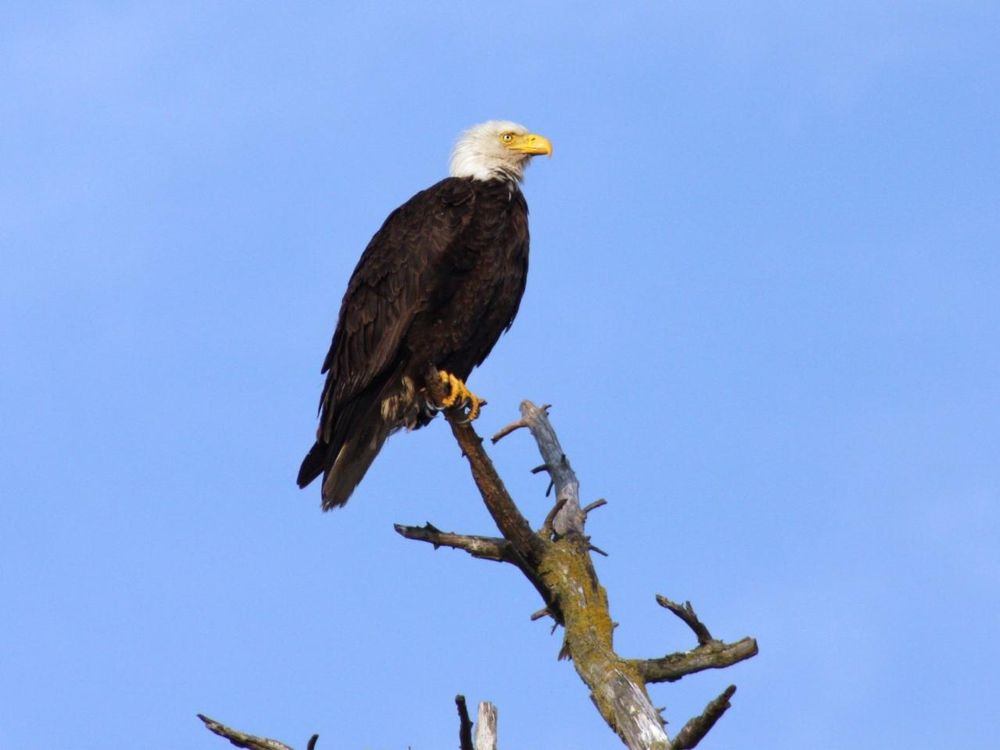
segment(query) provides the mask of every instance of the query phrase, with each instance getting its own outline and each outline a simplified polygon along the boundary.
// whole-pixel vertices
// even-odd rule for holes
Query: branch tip
[[[207,729],[217,735],[226,739],[234,746],[248,750],[293,750],[288,746],[276,740],[252,735],[229,727],[202,714],[197,714],[198,718],[204,723]],[[314,747],[315,743],[311,739],[310,750]],[[314,735],[314,739],[318,739],[318,735]]]
[[[712,728],[718,720],[730,707],[730,699],[736,691],[736,685],[730,685],[718,696],[708,703],[704,711],[698,716],[693,718],[687,722],[671,743],[671,750],[687,750],[696,746]]]
[[[472,730],[473,726],[469,716],[465,696],[460,694],[455,696],[455,700],[460,720],[460,727],[459,731],[460,737],[460,750],[474,750],[472,738]]]
[[[477,750],[496,750],[497,742],[497,710],[495,705],[487,701],[479,702],[474,745]]]
[[[492,436],[491,441],[494,445],[502,439],[517,430],[528,426],[527,422],[522,418],[507,425]]]
[[[659,605],[669,610],[684,622],[695,634],[698,640],[699,646],[704,646],[715,641],[707,628],[700,620],[697,616],[690,601],[685,601],[683,605],[677,603],[664,596],[657,594],[655,599]]]
[[[675,682],[690,674],[710,669],[723,669],[753,657],[759,652],[756,641],[750,637],[731,643],[719,641],[712,641],[688,651],[671,654],[660,658],[644,660],[630,660],[647,684],[667,682]]]

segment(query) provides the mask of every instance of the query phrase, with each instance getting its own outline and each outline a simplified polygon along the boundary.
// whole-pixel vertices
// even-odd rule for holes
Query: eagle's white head
[[[532,156],[540,154],[552,155],[552,146],[548,139],[541,135],[530,133],[526,127],[513,122],[496,120],[473,126],[461,135],[453,150],[450,163],[450,174],[454,177],[469,177],[479,180],[502,179],[518,182],[523,178],[525,167]]]

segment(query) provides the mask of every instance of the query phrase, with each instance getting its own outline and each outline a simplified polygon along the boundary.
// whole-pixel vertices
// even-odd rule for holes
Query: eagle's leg
[[[467,420],[474,421],[479,415],[481,408],[486,402],[470,391],[462,380],[450,373],[443,371],[439,371],[438,376],[441,382],[448,390],[447,395],[441,400],[440,408],[445,409],[457,406],[462,407],[468,407]]]

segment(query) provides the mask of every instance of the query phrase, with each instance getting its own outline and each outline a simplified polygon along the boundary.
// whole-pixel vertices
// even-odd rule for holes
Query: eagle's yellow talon
[[[467,417],[470,422],[478,418],[483,401],[480,399],[470,392],[471,397],[469,410]]]
[[[439,378],[444,386],[448,389],[447,395],[445,395],[441,402],[441,407],[447,409],[454,405],[458,400],[463,386],[462,382],[450,373],[442,371],[439,374]]]
[[[442,384],[448,388],[448,393],[441,399],[440,408],[447,409],[454,407],[468,407],[467,421],[474,421],[479,415],[484,401],[470,391],[462,380],[450,373],[443,371],[439,371],[438,376]]]

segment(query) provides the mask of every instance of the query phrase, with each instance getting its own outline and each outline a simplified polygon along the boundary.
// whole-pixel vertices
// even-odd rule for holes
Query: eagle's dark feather
[[[320,403],[320,421],[316,442],[299,468],[298,483],[302,488],[324,473],[322,496],[324,510],[345,504],[389,434],[405,426],[413,429],[426,425],[434,413],[425,400],[425,374],[431,365],[465,380],[475,366],[481,364],[516,314],[526,283],[529,244],[526,201],[515,183],[505,179],[479,180],[466,177],[450,177],[421,192],[391,213],[367,246],[351,278],[341,306],[338,322],[322,371],[328,374]]]

